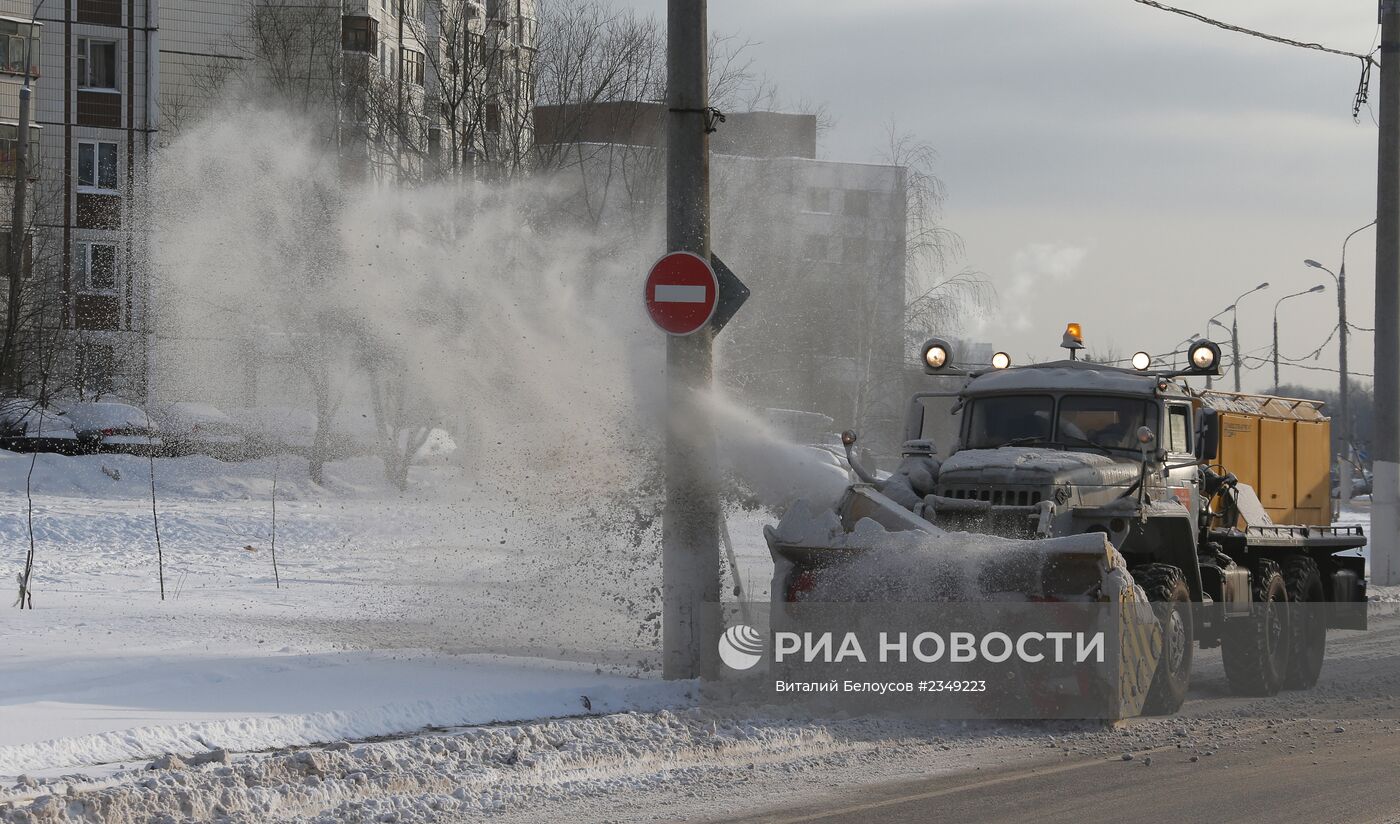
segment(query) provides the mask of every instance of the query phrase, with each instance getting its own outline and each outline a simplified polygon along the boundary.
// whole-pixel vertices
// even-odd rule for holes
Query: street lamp
[[[1350,499],[1351,439],[1352,424],[1349,407],[1348,345],[1349,329],[1346,312],[1345,256],[1348,242],[1357,234],[1375,225],[1375,220],[1354,230],[1346,236],[1342,245],[1341,263],[1337,274],[1314,260],[1304,260],[1305,265],[1322,270],[1332,276],[1337,286],[1339,325],[1339,403],[1341,426],[1339,437],[1345,459],[1342,463],[1341,472],[1342,485],[1341,494],[1344,503]]]
[[[1319,284],[1309,289],[1287,295],[1277,300],[1275,304],[1273,318],[1273,345],[1272,350],[1274,389],[1276,393],[1280,384],[1279,365],[1278,307],[1281,303],[1291,298],[1307,294],[1325,291],[1325,284]]]
[[[1173,346],[1173,368],[1176,368],[1177,361],[1176,356],[1184,347],[1188,347],[1197,340],[1201,338],[1201,334],[1197,332],[1178,342]]]
[[[1208,322],[1207,326],[1214,324],[1229,332],[1231,340],[1234,380],[1234,390],[1238,393],[1241,389],[1240,354],[1238,336],[1238,303],[1245,297],[1256,292],[1266,289],[1270,286],[1269,282],[1264,282],[1253,288],[1239,295],[1236,300],[1212,317]],[[1232,312],[1232,324],[1227,328],[1216,319],[1226,312]],[[1210,387],[1211,383],[1208,379],[1207,386]]]
[[[1234,380],[1234,391],[1238,393],[1241,389],[1241,366],[1238,335],[1238,313],[1237,308],[1232,314],[1231,332]],[[1246,296],[1268,288],[1270,284],[1266,281],[1256,287],[1240,295],[1235,302],[1235,307]]]
[[[1234,310],[1236,305],[1232,304],[1219,312],[1208,320],[1206,326],[1206,336],[1209,337],[1211,325],[1218,326],[1227,336],[1231,330],[1217,319],[1220,315],[1226,312]],[[1206,389],[1213,388],[1213,377],[1208,375],[1206,381]]]

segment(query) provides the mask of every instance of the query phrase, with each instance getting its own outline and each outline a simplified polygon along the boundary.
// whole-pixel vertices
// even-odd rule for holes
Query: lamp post
[[[1313,259],[1304,260],[1305,265],[1324,271],[1333,278],[1337,288],[1339,327],[1339,416],[1341,420],[1341,430],[1339,434],[1341,453],[1339,477],[1341,482],[1341,498],[1344,503],[1350,500],[1352,457],[1352,422],[1349,406],[1348,346],[1349,328],[1347,319],[1345,258],[1347,245],[1354,236],[1376,225],[1373,221],[1348,233],[1343,242],[1339,270],[1336,274]]]
[[[1173,368],[1176,368],[1177,361],[1176,356],[1180,352],[1182,347],[1188,347],[1202,336],[1197,332],[1192,334],[1186,338],[1176,343],[1173,348]]]
[[[1276,393],[1280,384],[1279,363],[1279,349],[1278,310],[1281,303],[1291,298],[1307,294],[1325,291],[1325,284],[1319,284],[1309,289],[1287,295],[1277,300],[1275,304],[1273,316],[1273,341],[1272,350],[1273,372],[1273,386]]]
[[[1254,288],[1240,295],[1232,305],[1235,309],[1232,313],[1231,334],[1234,382],[1234,391],[1238,393],[1241,389],[1240,353],[1238,335],[1238,304],[1244,297],[1269,287],[1269,282],[1263,282]]]
[[[1235,305],[1231,304],[1207,320],[1206,328],[1206,334],[1208,338],[1210,334],[1210,328],[1212,325],[1220,327],[1227,335],[1231,330],[1218,320],[1219,316],[1235,309]],[[1208,375],[1206,381],[1206,389],[1213,388],[1213,377]]]

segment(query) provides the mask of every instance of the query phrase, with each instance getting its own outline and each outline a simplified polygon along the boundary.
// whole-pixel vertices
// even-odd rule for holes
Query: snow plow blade
[[[775,563],[774,600],[791,604],[812,603],[1046,603],[1036,615],[1078,623],[1095,614],[1119,659],[1106,678],[1088,684],[1081,675],[1078,690],[1096,695],[1105,717],[1120,718],[1140,715],[1161,649],[1161,630],[1144,592],[1135,584],[1124,559],[1101,532],[1053,538],[1021,539],[943,530],[869,486],[857,484],[849,489],[835,510],[814,515],[799,502],[777,528],[766,526],[764,533]],[[1117,607],[1096,612],[1055,607],[1077,603]],[[1087,627],[1050,626],[1044,630],[1083,630]]]

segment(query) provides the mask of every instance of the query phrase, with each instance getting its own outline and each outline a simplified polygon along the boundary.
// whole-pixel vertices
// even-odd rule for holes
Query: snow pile
[[[39,678],[19,676],[0,689],[0,776],[147,759],[168,752],[189,756],[213,748],[251,751],[347,739],[363,739],[428,728],[554,717],[585,713],[682,706],[693,701],[694,684],[599,675],[577,665],[519,659],[361,653],[140,660],[121,665],[57,665]],[[13,742],[62,731],[64,738]],[[134,727],[142,719],[162,723]],[[89,734],[71,734],[92,729],[108,730]],[[275,713],[279,707],[303,711]]]
[[[251,756],[231,761],[216,752],[203,767],[183,768],[179,760],[161,762],[177,768],[127,771],[91,788],[72,780],[40,784],[22,783],[0,797],[14,799],[12,805],[0,807],[0,821],[24,823],[82,821],[118,824],[172,818],[201,820],[264,821],[272,818],[334,822],[350,820],[432,820],[503,811],[524,804],[664,783],[686,783],[686,772],[741,761],[764,763],[824,752],[839,746],[825,728],[777,723],[760,724],[693,710],[679,713],[623,714],[523,725],[469,729],[454,734]]]

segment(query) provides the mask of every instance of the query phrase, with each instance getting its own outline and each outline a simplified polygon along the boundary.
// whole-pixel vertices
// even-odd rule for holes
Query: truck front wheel
[[[1159,660],[1143,709],[1145,715],[1168,715],[1176,712],[1184,702],[1188,690],[1193,657],[1193,628],[1190,592],[1184,576],[1178,567],[1165,564],[1147,564],[1131,570],[1132,577],[1145,590],[1161,628],[1162,644]]]

